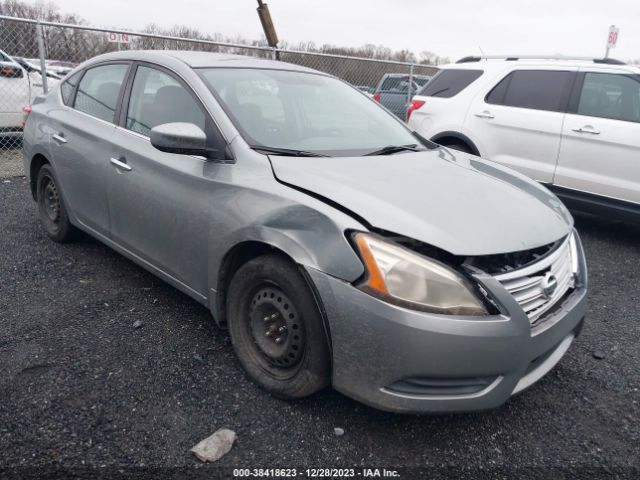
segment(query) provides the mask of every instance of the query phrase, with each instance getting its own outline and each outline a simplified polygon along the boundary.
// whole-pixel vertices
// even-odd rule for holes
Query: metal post
[[[261,1],[263,0],[258,0],[258,7],[257,11],[269,46],[273,47],[277,47],[279,40],[269,12],[268,6]]]
[[[278,48],[277,47],[273,47],[273,59],[277,61],[281,60],[280,59],[280,52]]]
[[[410,108],[412,96],[413,80],[414,69],[414,65],[413,62],[410,66],[409,75],[409,82],[407,95],[407,99],[405,115],[406,120],[406,116],[409,106]]]
[[[39,52],[41,71],[43,91],[45,94],[48,93],[48,87],[46,69],[45,52],[44,39],[44,35],[43,28],[39,21],[38,21],[36,25],[36,32]]]

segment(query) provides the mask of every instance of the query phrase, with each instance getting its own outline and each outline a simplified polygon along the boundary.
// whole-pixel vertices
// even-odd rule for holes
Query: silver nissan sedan
[[[414,133],[378,104],[339,79],[317,71],[277,61],[201,52],[129,51],[101,55],[79,66],[48,94],[35,100],[24,129],[25,169],[44,229],[52,240],[66,243],[85,231],[208,307],[219,325],[228,327],[236,355],[250,379],[276,396],[289,399],[307,396],[329,385],[353,398],[380,409],[402,412],[449,412],[494,408],[540,379],[558,363],[582,328],[586,307],[587,274],[584,254],[570,214],[551,192],[516,172],[474,156],[435,145]]]

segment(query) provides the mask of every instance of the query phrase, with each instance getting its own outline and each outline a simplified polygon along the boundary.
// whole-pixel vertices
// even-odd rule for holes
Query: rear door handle
[[[124,159],[125,158],[119,159],[121,160],[111,157],[110,159],[110,163],[114,165],[119,169],[123,171],[131,171],[132,167],[128,165]]]
[[[479,118],[491,119],[495,118],[490,112],[485,110],[485,111],[479,113],[475,113],[475,116]]]
[[[589,125],[587,125],[582,127],[571,129],[575,132],[580,133],[586,133],[595,135],[599,135],[600,131]]]
[[[65,139],[63,134],[59,133],[52,135],[52,139],[58,143],[62,145],[67,143],[67,140]]]

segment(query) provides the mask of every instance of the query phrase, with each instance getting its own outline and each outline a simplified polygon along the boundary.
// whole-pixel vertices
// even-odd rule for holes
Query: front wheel
[[[71,241],[78,237],[79,231],[70,223],[66,208],[64,204],[60,188],[51,166],[45,163],[40,169],[37,176],[37,201],[40,221],[48,236],[53,240],[61,243]]]
[[[323,322],[312,292],[295,264],[278,255],[264,255],[248,262],[239,269],[233,277],[227,298],[227,316],[232,343],[239,360],[250,378],[262,388],[280,398],[291,399],[305,397],[329,385],[330,381],[330,355]]]

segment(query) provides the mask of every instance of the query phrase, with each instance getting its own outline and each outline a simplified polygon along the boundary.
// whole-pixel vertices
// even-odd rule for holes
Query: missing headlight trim
[[[523,268],[539,261],[553,252],[563,243],[566,237],[563,237],[555,242],[532,249],[501,254],[467,257],[464,262],[465,266],[477,269],[491,275],[497,275]]]
[[[423,256],[442,262],[455,270],[469,280],[478,296],[483,302],[490,315],[499,314],[502,310],[496,300],[488,293],[486,289],[473,278],[473,273],[484,273],[490,275],[497,275],[524,268],[541,260],[554,252],[564,241],[566,237],[561,238],[555,242],[531,249],[501,254],[470,256],[458,256],[423,242],[390,232],[378,229],[371,229],[372,232],[384,238]]]
[[[413,239],[378,229],[370,229],[371,233],[421,256],[428,260],[439,262],[455,272],[464,279],[469,290],[474,293],[476,298],[483,306],[485,310],[484,315],[497,315],[502,312],[491,295],[472,276],[473,271],[463,264],[467,257],[457,256],[438,248]],[[369,274],[366,270],[363,275],[353,283],[374,296],[379,296],[379,293],[365,285],[370,279]],[[405,302],[395,297],[393,302],[401,306],[420,310],[423,309],[410,302]],[[347,236],[354,244],[354,248],[361,254],[360,250],[355,244],[354,237],[357,232],[348,230]],[[440,313],[431,309],[424,309],[433,313]],[[466,315],[461,310],[457,315]]]

